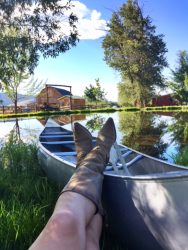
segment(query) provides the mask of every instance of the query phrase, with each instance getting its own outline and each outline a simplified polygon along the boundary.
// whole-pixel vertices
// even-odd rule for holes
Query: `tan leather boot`
[[[103,127],[100,131],[97,139],[97,143],[96,147],[91,150],[81,162],[73,175],[68,183],[64,188],[62,192],[66,192],[69,191],[78,193],[82,195],[90,200],[95,204],[97,209],[96,212],[103,214],[102,206],[101,201],[102,186],[103,180],[103,172],[105,168],[108,161],[109,152],[113,143],[114,143],[116,139],[116,135],[115,126],[112,118],[109,118]]]
[[[73,133],[74,131],[74,138],[77,155],[77,166],[79,166],[81,162],[85,157],[92,149],[92,136],[91,134],[85,127],[78,123],[74,123],[74,128]]]

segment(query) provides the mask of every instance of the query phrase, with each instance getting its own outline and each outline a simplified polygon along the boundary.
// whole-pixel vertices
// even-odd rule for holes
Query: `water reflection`
[[[128,112],[114,112],[116,113],[96,114],[83,114],[60,116],[53,116],[53,119],[61,125],[64,125],[66,129],[71,129],[71,124],[75,121],[79,122],[90,130],[94,136],[95,136],[109,116],[114,119],[117,130],[117,141],[132,148],[150,155],[164,159],[164,158],[172,161],[170,156],[177,153],[182,150],[187,143],[188,137],[188,113],[169,113],[157,114],[137,112],[132,113]],[[48,117],[41,119],[17,119],[0,122],[0,139],[4,139],[11,131],[15,133],[17,137],[25,142],[37,141],[38,136],[45,126]]]
[[[188,113],[177,113],[172,120],[172,124],[168,127],[169,130],[172,134],[172,142],[174,142],[180,145],[181,148],[188,144]]]
[[[165,121],[158,121],[157,127],[156,125],[156,121],[157,117],[150,113],[141,113],[143,112],[135,113],[129,113],[121,112],[123,113],[119,113],[119,129],[123,135],[121,143],[142,152],[155,157],[165,159],[163,155],[168,145],[167,143],[163,141],[164,129],[165,129],[167,125]]]
[[[93,132],[97,130],[100,130],[104,124],[105,120],[105,119],[102,115],[94,114],[93,118],[87,121],[86,126],[91,132]]]

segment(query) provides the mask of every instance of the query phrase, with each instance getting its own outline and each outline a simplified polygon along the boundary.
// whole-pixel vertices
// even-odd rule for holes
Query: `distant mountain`
[[[27,105],[32,103],[36,103],[36,98],[33,96],[28,96],[20,94],[18,94],[18,106],[27,106]],[[0,92],[0,105],[9,106],[13,106],[14,104],[10,98],[8,97],[6,93]]]

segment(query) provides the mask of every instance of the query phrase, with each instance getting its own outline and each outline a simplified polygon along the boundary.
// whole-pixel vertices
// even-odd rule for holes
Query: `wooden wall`
[[[48,88],[44,88],[37,97],[36,100],[38,106],[42,106],[48,103],[49,107],[50,105],[54,106],[52,105],[58,105],[58,103],[57,99],[63,96],[54,88],[52,87],[46,87]]]

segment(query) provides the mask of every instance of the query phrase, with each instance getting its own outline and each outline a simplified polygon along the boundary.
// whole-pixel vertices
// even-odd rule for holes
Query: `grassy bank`
[[[162,106],[158,107],[147,107],[141,108],[135,107],[131,107],[111,108],[107,108],[93,109],[75,110],[55,111],[43,111],[35,112],[21,113],[13,114],[15,113],[7,114],[0,114],[0,119],[5,119],[23,117],[39,117],[55,115],[63,115],[76,114],[103,113],[114,112],[119,111],[136,112],[140,111],[149,112],[188,112],[188,106]]]
[[[0,119],[5,119],[23,117],[38,117],[56,115],[62,115],[77,114],[94,113],[104,113],[120,111],[138,111],[141,109],[134,107],[123,107],[121,108],[110,108],[94,109],[76,110],[57,111],[49,111],[31,112],[27,113],[7,114],[0,114]]]
[[[7,250],[24,250],[28,248],[37,236],[46,223],[52,212],[59,190],[55,185],[49,182],[42,172],[38,163],[37,156],[37,150],[35,145],[27,145],[20,141],[18,142],[13,139],[13,137],[10,137],[8,142],[0,149],[0,227],[0,249]]]
[[[0,227],[0,249],[5,250],[24,250],[29,248],[29,247],[39,234],[48,220],[54,208],[60,190],[58,186],[48,180],[44,175],[39,165],[37,157],[37,149],[35,144],[31,144],[29,145],[17,140],[11,135],[8,140],[0,150]],[[115,250],[127,248],[120,246],[120,243],[115,240],[105,229],[101,241],[101,249],[104,250],[110,249]]]

